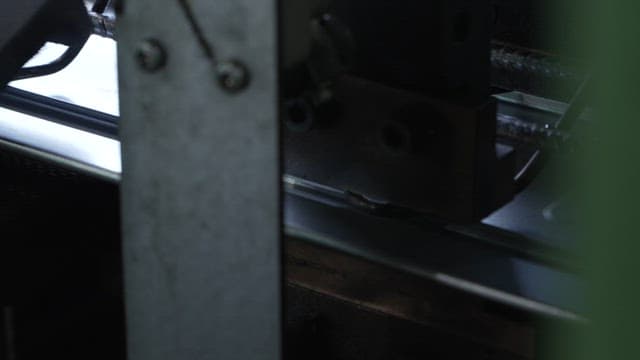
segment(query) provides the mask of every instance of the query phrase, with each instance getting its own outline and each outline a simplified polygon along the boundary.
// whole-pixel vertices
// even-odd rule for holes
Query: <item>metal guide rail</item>
[[[554,171],[549,169],[515,200],[477,225],[442,224],[409,211],[382,206],[355,194],[346,193],[289,176],[283,178],[285,193],[284,212],[285,230],[288,235],[372,261],[538,314],[567,319],[583,319],[584,310],[580,295],[584,290],[584,283],[578,274],[572,254],[576,239],[570,236],[570,227],[556,219],[563,206],[561,195],[552,191],[549,183]],[[118,184],[120,180],[120,150],[118,140],[8,110],[2,110],[0,121],[0,144],[4,147]],[[500,116],[517,117],[518,122],[542,127],[564,109],[563,103],[547,102],[515,93],[498,96]],[[49,127],[50,131],[36,131],[43,126]]]

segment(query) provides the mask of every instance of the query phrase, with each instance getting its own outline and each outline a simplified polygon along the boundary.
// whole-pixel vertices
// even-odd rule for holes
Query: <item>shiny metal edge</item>
[[[0,108],[0,147],[28,155],[38,159],[57,164],[65,168],[112,182],[116,183],[120,181],[121,166],[120,161],[120,141],[46,120],[41,119],[8,109]]]
[[[51,162],[66,169],[72,170],[113,183],[119,183],[120,179],[120,174],[116,173],[97,167],[92,166],[45,151],[14,143],[0,138],[0,147],[7,149],[49,162]]]
[[[411,274],[430,279],[435,282],[468,293],[493,301],[526,311],[548,317],[583,323],[588,323],[588,319],[572,311],[517,295],[456,276],[436,271],[431,272],[409,266],[402,269]],[[362,256],[362,254],[350,247],[326,236],[306,229],[301,229],[295,226],[285,225],[285,232],[287,236],[303,239],[323,246],[327,246],[355,256]],[[379,259],[378,262],[384,265],[390,265],[393,269],[398,267]]]
[[[454,288],[498,302],[518,308],[529,312],[551,317],[584,323],[589,323],[588,319],[571,311],[564,310],[554,306],[532,300],[505,292],[460,278],[442,273],[436,273],[432,275],[436,281]]]
[[[493,95],[499,101],[523,106],[534,109],[559,115],[563,114],[568,106],[568,104],[563,102],[540,97],[518,91],[513,91],[504,93]]]
[[[568,103],[551,99],[541,97],[518,91],[512,91],[493,95],[493,97],[500,102],[517,105],[527,108],[537,110],[551,114],[560,115],[564,114],[569,105]],[[586,107],[581,116],[580,115],[581,120],[591,120],[593,117],[593,111],[590,107]]]

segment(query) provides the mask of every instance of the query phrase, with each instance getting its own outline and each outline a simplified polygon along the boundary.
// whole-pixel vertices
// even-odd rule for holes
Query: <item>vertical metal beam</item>
[[[123,174],[122,179],[122,205],[128,349],[129,360],[264,359],[281,358],[281,236],[277,80],[277,0],[127,0],[118,19]],[[250,84],[241,91],[231,92],[221,86],[222,65],[231,59],[240,60],[252,74]]]

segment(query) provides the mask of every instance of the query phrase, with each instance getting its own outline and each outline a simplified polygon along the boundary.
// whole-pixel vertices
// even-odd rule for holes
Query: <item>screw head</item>
[[[250,81],[250,77],[249,72],[245,65],[236,60],[232,60],[228,61],[224,61],[218,64],[216,69],[217,71],[217,77],[221,87],[227,91],[233,93],[238,92],[247,87]]]
[[[159,41],[152,39],[146,39],[139,44],[136,50],[135,55],[138,64],[140,68],[148,72],[155,72],[161,69],[166,65],[167,59],[167,54],[164,48]]]

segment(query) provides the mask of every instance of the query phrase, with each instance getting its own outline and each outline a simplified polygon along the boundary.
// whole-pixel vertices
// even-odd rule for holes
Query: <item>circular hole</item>
[[[294,100],[286,104],[286,109],[287,115],[286,119],[288,128],[295,131],[305,131],[310,130],[314,121],[313,116],[313,111],[308,104],[303,100]]]

